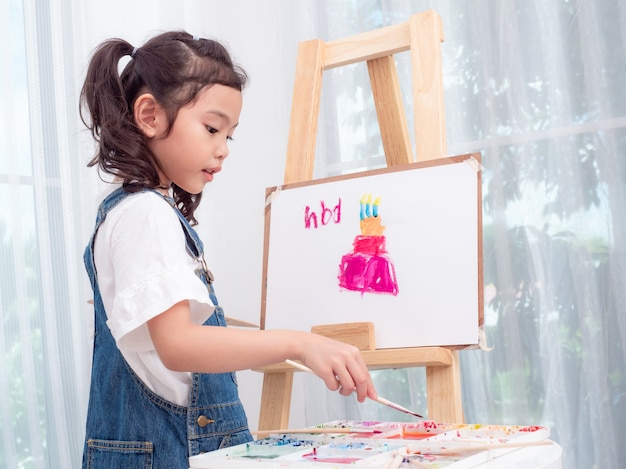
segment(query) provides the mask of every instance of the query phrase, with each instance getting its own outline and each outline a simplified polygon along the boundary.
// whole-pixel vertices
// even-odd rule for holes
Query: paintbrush
[[[525,441],[519,442],[513,441],[498,443],[488,443],[459,446],[449,446],[440,448],[426,449],[423,450],[412,447],[407,448],[408,455],[414,454],[435,456],[440,455],[456,455],[464,453],[473,453],[487,451],[506,449],[529,447],[537,446],[552,445],[554,441],[547,439],[542,440],[532,441]],[[442,445],[445,444],[442,440]]]
[[[378,395],[374,400],[382,404],[404,413],[420,418],[423,418],[423,416],[400,405],[386,399]],[[313,370],[306,366],[300,363],[288,359],[284,361],[294,367],[306,372],[310,373],[315,374]]]
[[[382,431],[365,428],[355,427],[328,427],[324,428],[320,427],[311,427],[313,428],[291,429],[260,430],[255,432],[250,432],[254,435],[277,434],[300,434],[304,433],[313,434],[338,434],[361,433],[365,433],[369,434],[374,433],[382,433]]]

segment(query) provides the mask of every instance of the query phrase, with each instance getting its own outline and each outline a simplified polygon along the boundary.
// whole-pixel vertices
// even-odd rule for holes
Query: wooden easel
[[[299,44],[284,184],[307,181],[313,179],[313,170],[323,71],[363,61],[367,63],[386,159],[388,166],[407,164],[446,156],[446,146],[442,70],[440,45],[443,40],[443,28],[441,19],[437,13],[431,10],[410,17],[408,22],[325,43],[318,39],[303,42]],[[443,347],[417,347],[397,349],[362,350],[363,357],[370,370],[415,367],[426,367],[428,410],[428,418],[441,422],[463,422],[458,351]],[[277,364],[259,369],[264,375],[258,431],[288,428],[294,369],[286,364]],[[412,61],[412,88],[414,107],[416,158],[412,156],[411,144],[403,107],[394,54],[410,50]]]

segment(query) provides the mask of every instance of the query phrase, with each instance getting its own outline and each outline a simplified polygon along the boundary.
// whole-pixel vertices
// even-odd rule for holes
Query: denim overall
[[[170,402],[151,391],[132,370],[121,354],[106,323],[107,318],[101,298],[96,275],[93,250],[96,233],[108,212],[129,194],[120,187],[100,204],[93,236],[85,251],[84,260],[94,293],[95,329],[91,384],[83,461],[83,468],[107,469],[116,468],[169,469],[186,469],[189,465],[188,458],[197,454],[252,441],[244,410],[239,399],[235,373],[206,374],[194,373],[187,407]],[[203,325],[226,326],[223,310],[218,304],[212,284],[212,278],[204,263],[202,243],[193,229],[176,207],[172,199],[159,194],[173,207],[185,232],[187,248],[200,263],[196,273],[207,286],[216,310]]]

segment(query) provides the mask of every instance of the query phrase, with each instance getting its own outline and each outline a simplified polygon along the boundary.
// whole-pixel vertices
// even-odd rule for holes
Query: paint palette
[[[259,440],[249,443],[221,449],[221,457],[234,460],[257,461],[271,460],[284,457],[294,453],[299,453],[304,450],[309,451],[324,443],[324,441],[314,437],[296,438],[287,435],[283,435]]]
[[[219,450],[190,458],[190,469],[279,469],[332,468],[337,469],[363,467],[374,469],[435,468],[460,469],[479,467],[483,463],[523,448],[551,444],[548,427],[538,426],[510,426],[463,424],[444,424],[426,420],[412,423],[398,422],[372,422],[339,420],[310,428],[311,433],[305,432],[275,434],[249,443]]]

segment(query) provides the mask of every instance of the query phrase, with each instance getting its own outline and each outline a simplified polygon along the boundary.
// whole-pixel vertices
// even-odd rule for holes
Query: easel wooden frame
[[[313,179],[313,171],[323,71],[363,61],[367,63],[386,159],[388,166],[407,164],[416,161],[424,161],[446,156],[445,118],[440,44],[443,40],[443,28],[441,18],[436,12],[429,10],[410,17],[408,22],[325,43],[318,39],[303,42],[299,44],[284,181],[286,185]],[[415,367],[426,367],[428,418],[442,422],[463,422],[458,351],[443,347],[416,347],[412,348],[372,350],[361,351],[370,370]],[[260,368],[264,375],[258,431],[288,428],[294,369],[285,363]],[[416,156],[414,160],[403,106],[394,54],[410,50],[412,63],[412,88],[414,109]]]

